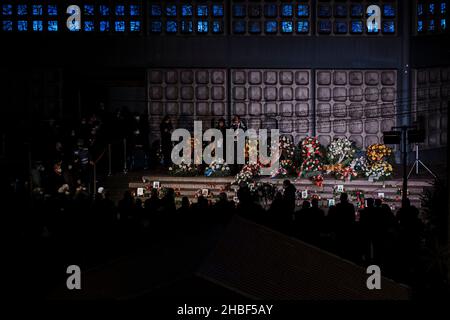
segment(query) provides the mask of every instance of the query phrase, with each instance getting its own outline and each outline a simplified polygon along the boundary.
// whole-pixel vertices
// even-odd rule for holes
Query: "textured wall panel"
[[[222,117],[227,117],[227,74],[226,70],[218,69],[153,69],[148,71],[148,106],[150,117],[151,137],[153,141],[160,138],[159,126],[163,115],[171,115],[173,124],[175,128],[180,127],[186,128],[192,131],[194,119],[203,121],[203,129],[211,128],[211,121],[217,124],[217,120]],[[242,95],[241,100],[246,100],[246,89],[243,87],[235,90],[233,94],[240,97]]]
[[[396,123],[395,116],[397,74],[395,70],[316,70],[316,131],[322,144],[327,145],[335,138],[342,137],[352,138],[359,147],[366,147],[371,144],[381,142],[382,131],[389,130]]]
[[[430,149],[438,147],[442,147],[447,145],[447,112],[450,101],[450,67],[445,68],[427,68],[414,70],[414,78],[413,93],[414,93],[413,106],[414,113],[412,119],[416,121],[422,119],[426,132],[426,141],[421,145],[421,149]]]
[[[260,70],[250,69],[235,69],[231,71],[232,112],[241,116],[248,124],[253,123],[252,128],[278,128],[281,133],[292,136],[296,142],[308,135],[312,135],[312,101],[311,94],[312,90],[311,73],[309,70],[282,70],[264,69]]]

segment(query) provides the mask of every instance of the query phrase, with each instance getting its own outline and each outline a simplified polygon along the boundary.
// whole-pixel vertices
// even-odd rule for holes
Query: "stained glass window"
[[[300,33],[308,33],[309,31],[309,21],[307,20],[299,20],[297,23],[297,32]]]
[[[395,22],[393,21],[383,21],[383,33],[395,33]]]
[[[193,31],[193,22],[189,20],[185,20],[181,21],[181,32],[184,33],[192,33]]]
[[[308,17],[309,15],[309,5],[305,4],[299,4],[298,7],[298,17]]]
[[[27,31],[28,29],[28,21],[23,20],[19,20],[18,22],[17,20],[17,30],[20,31]]]
[[[13,22],[10,20],[4,20],[2,26],[3,31],[13,31]]]
[[[290,4],[283,4],[281,7],[281,15],[284,17],[292,17],[293,15],[293,6]]]
[[[320,20],[318,23],[318,27],[319,33],[328,34],[326,33],[331,33],[331,21],[329,20]]]
[[[337,34],[342,34],[347,33],[347,22],[345,21],[336,21],[335,24],[334,28],[335,28],[334,32]]]
[[[17,15],[27,15],[28,11],[27,13],[27,5],[17,5]]]
[[[363,10],[364,12],[363,5],[361,4],[353,4],[351,7],[351,16],[354,17],[362,17],[363,15]]]
[[[223,5],[219,4],[214,4],[212,8],[213,8],[213,16],[218,17],[223,17],[224,15],[224,10]]]
[[[43,21],[39,20],[40,21],[33,21],[33,31],[37,31],[38,32],[43,31]]]
[[[162,22],[160,21],[152,21],[151,24],[151,32],[156,33],[161,33],[162,31]]]
[[[208,15],[208,6],[206,5],[198,5],[197,8],[197,16],[202,17],[207,17]]]
[[[390,4],[385,4],[383,7],[383,15],[386,17],[395,17],[395,9],[394,5]]]
[[[441,29],[442,30],[446,30],[446,19],[441,19],[440,23]]]
[[[335,8],[334,15],[336,17],[346,17],[347,15],[347,6],[344,4],[337,4],[336,6],[335,4]]]
[[[429,20],[428,23],[428,31],[432,31],[431,32],[435,31],[435,25],[434,20]]]
[[[172,5],[167,5],[166,8],[166,16],[172,17],[177,16],[177,6],[174,4],[170,4]]]
[[[246,29],[246,24],[244,20],[233,21],[233,32],[237,34],[240,34],[245,33]]]
[[[261,16],[261,6],[259,5],[250,5],[249,8],[249,17],[256,18],[257,18]]]
[[[192,5],[188,4],[186,4],[182,6],[181,12],[182,16],[192,16],[193,14],[193,9]]]
[[[356,20],[351,22],[351,32],[355,34],[359,34],[363,33],[363,22],[358,20],[357,22]]]
[[[95,12],[94,7],[93,5],[84,5],[84,14],[90,16],[94,15]]]
[[[327,4],[320,4],[318,10],[318,16],[321,17],[331,17],[331,6]]]
[[[284,33],[292,33],[293,31],[293,22],[291,21],[282,21],[281,24],[281,32]]]
[[[47,10],[49,16],[57,16],[58,14],[58,9],[56,5],[48,5]]]
[[[418,20],[417,23],[417,31],[419,32],[423,32],[423,22],[422,20]]]
[[[433,15],[435,10],[435,5],[434,3],[430,3],[429,6],[429,14]]]
[[[446,12],[446,4],[444,1],[442,4],[441,2],[440,9],[441,14],[445,14]]]
[[[202,33],[208,33],[208,21],[200,20],[198,21],[197,22],[197,32]]]
[[[48,21],[48,31],[53,32],[59,31],[58,30],[58,21],[53,20],[49,20],[51,21]]]
[[[109,6],[104,5],[100,5],[100,14],[103,16],[109,16],[110,12],[110,10]]]
[[[139,16],[140,14],[140,6],[138,5],[130,5],[130,16]]]
[[[133,32],[137,32],[141,31],[141,23],[140,21],[136,21],[132,20],[131,22],[130,20],[130,31]]]
[[[118,16],[124,16],[125,14],[125,6],[123,5],[116,5],[115,10],[115,15]]]
[[[176,33],[177,31],[177,22],[172,20],[170,20],[166,22],[166,32],[171,33]]]
[[[35,16],[39,16],[43,14],[43,6],[41,5],[33,5],[32,8],[32,14]]]
[[[99,28],[100,31],[103,32],[108,32],[110,29],[110,22],[108,21],[100,21]]]
[[[270,20],[265,22],[265,32],[268,33],[276,33],[278,30],[277,21]]]
[[[115,31],[118,32],[125,32],[125,21],[115,21]]]
[[[12,15],[13,11],[13,8],[11,4],[3,4],[2,7],[2,15],[6,16],[11,15]]]
[[[276,4],[269,4],[264,6],[264,13],[266,17],[276,17],[278,15],[277,6]]]
[[[213,21],[212,28],[213,29],[212,32],[215,33],[222,33],[223,31],[223,23],[220,21],[215,21],[217,20]]]
[[[424,14],[423,5],[424,4],[420,3],[417,5],[417,15],[422,16]]]
[[[84,31],[91,32],[95,30],[95,28],[94,21],[84,21]]]
[[[261,33],[261,22],[259,21],[250,21],[249,24],[249,32],[253,34],[257,34]]]
[[[245,17],[246,13],[246,9],[245,5],[240,4],[238,5],[233,5],[233,16],[236,17]]]

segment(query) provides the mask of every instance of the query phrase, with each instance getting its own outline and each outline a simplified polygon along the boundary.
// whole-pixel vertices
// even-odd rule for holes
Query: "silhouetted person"
[[[296,191],[296,190],[295,186],[287,179],[283,181],[283,186],[284,190],[283,195],[283,199],[287,211],[286,214],[292,216],[293,213],[295,209]]]
[[[301,209],[295,212],[294,229],[294,234],[299,238],[306,241],[309,224],[308,217],[309,219],[309,217],[308,213],[310,209],[310,203],[308,200],[304,200],[302,204]]]
[[[320,244],[320,234],[323,227],[324,219],[324,214],[323,210],[319,208],[319,203],[317,198],[313,198],[311,201],[311,208],[306,212],[307,216],[307,222],[308,228],[307,237],[309,238],[308,241],[313,244],[318,245]]]
[[[348,258],[353,258],[354,249],[353,242],[353,237],[355,218],[355,209],[353,205],[348,202],[348,196],[346,193],[342,193],[340,197],[340,202],[336,206],[336,240],[339,252],[343,257]]]
[[[233,202],[228,200],[228,196],[225,192],[221,192],[219,195],[219,200],[214,204],[213,208],[213,212],[217,217],[219,222],[227,222],[234,213],[234,204]]]
[[[172,162],[171,161],[171,157],[172,145],[171,136],[173,128],[172,123],[170,118],[167,114],[163,119],[160,126],[161,140],[161,149],[163,157],[164,164],[165,166],[169,166]]]

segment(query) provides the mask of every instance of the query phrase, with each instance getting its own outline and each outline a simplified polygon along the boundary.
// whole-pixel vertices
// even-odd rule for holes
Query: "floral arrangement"
[[[194,176],[198,174],[198,172],[197,168],[193,163],[189,164],[186,164],[183,160],[179,165],[177,164],[173,164],[173,165],[169,167],[169,174],[175,176]]]
[[[294,159],[295,153],[295,146],[292,140],[289,136],[281,136],[279,140],[279,147],[281,159],[287,160],[290,159],[290,160]]]
[[[381,180],[391,176],[393,172],[393,168],[391,164],[387,162],[386,158],[392,154],[392,149],[383,144],[373,144],[368,147],[366,151],[366,162],[363,167],[363,170],[366,177],[371,177],[375,180]]]
[[[220,177],[229,176],[231,172],[231,170],[228,164],[224,162],[224,160],[220,158],[216,159],[216,160],[212,161],[210,165],[205,169],[204,174],[205,176],[210,177]]]
[[[244,165],[244,166],[241,170],[235,177],[234,182],[233,180],[232,184],[240,185],[243,184],[247,184],[247,186],[255,181],[255,179],[259,176],[260,172],[260,165],[258,164],[246,164],[248,165]]]
[[[301,155],[303,159],[319,157],[322,157],[322,153],[320,150],[320,144],[317,138],[315,137],[305,137],[300,143],[301,151]]]
[[[327,149],[327,159],[330,164],[341,164],[344,166],[350,164],[354,157],[356,152],[356,148],[353,142],[346,138],[338,138],[333,140],[330,144]]]
[[[376,162],[384,160],[384,159],[392,154],[392,149],[387,146],[383,144],[373,144],[368,147],[366,153],[368,161],[372,161]]]

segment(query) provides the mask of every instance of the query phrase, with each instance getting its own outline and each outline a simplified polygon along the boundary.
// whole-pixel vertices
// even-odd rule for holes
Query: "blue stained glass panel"
[[[361,21],[352,21],[351,24],[351,33],[359,34],[363,33],[363,22]]]
[[[208,21],[200,20],[201,21],[197,21],[197,32],[202,33],[207,33],[208,31]]]
[[[171,5],[167,5],[166,8],[166,12],[165,10],[166,16],[174,17],[172,16],[177,16],[177,6],[173,4]]]
[[[334,32],[337,34],[343,34],[348,32],[347,26],[347,22],[343,21],[336,21],[334,26],[335,28]]]
[[[299,4],[298,7],[298,14],[297,12],[298,17],[308,17],[309,15],[309,5],[305,4]]]
[[[319,17],[331,17],[331,6],[327,4],[320,4],[318,8],[318,13]]]
[[[223,5],[219,4],[214,4],[212,8],[214,18],[215,17],[223,17],[224,15],[224,10]]]
[[[395,22],[393,21],[383,21],[383,33],[395,33]]]
[[[13,22],[9,20],[4,20],[2,24],[2,30],[5,31],[13,31]]]
[[[233,16],[236,17],[245,17],[246,15],[246,9],[245,5],[238,4],[236,5],[237,4],[233,5]]]
[[[265,16],[268,17],[276,17],[278,14],[277,9],[277,5],[275,4],[269,4],[264,6]]]
[[[17,8],[17,15],[27,15],[27,5],[18,5]]]
[[[367,32],[370,33],[378,33],[379,29],[379,27],[377,23],[375,22],[367,26]]]
[[[417,31],[419,32],[423,32],[423,21],[419,20],[418,19],[417,26]]]
[[[334,15],[337,17],[346,17],[347,15],[347,6],[344,4],[338,4],[335,6],[335,10]]]
[[[125,32],[125,21],[115,21],[115,31],[118,32]]]
[[[423,8],[423,4],[419,3],[418,5],[417,3],[417,15],[422,16],[424,13]]]
[[[446,12],[446,2],[445,4],[444,2],[440,4],[440,10],[441,14],[445,14]]]
[[[281,32],[284,33],[292,33],[293,31],[293,22],[291,21],[282,21],[281,24]]]
[[[441,30],[446,30],[446,19],[442,19],[440,20]]]
[[[293,15],[293,6],[290,4],[283,4],[281,7],[281,15],[284,17],[292,17]]]
[[[189,20],[185,20],[181,21],[181,32],[184,33],[192,33],[193,31],[193,22]]]
[[[270,20],[265,22],[265,32],[268,33],[276,33],[278,28],[277,23],[278,22],[274,21]]]
[[[84,14],[87,15],[94,15],[95,12],[94,7],[93,5],[84,5]]]
[[[166,24],[166,32],[169,33],[176,33],[177,31],[177,22],[175,21],[167,21]]]
[[[48,5],[47,10],[48,15],[51,16],[57,16],[58,14],[58,9],[57,5]]]
[[[32,8],[32,14],[36,16],[39,16],[43,14],[43,6],[41,5],[33,5]]]
[[[33,31],[43,31],[43,21],[33,21]]]
[[[11,15],[12,15],[13,11],[13,8],[11,4],[3,4],[2,7],[2,15],[6,16]]]
[[[142,22],[133,20],[131,21],[130,22],[130,31],[133,32],[140,32],[141,30],[141,23]]]
[[[309,31],[309,21],[307,20],[301,20],[297,22],[297,32],[300,33],[308,33]]]
[[[363,5],[359,4],[353,4],[351,7],[351,16],[354,17],[362,17],[363,15]]]
[[[429,6],[429,12],[430,14],[434,14],[435,10],[435,5],[434,3],[430,3]]]
[[[216,20],[212,22],[212,32],[215,33],[222,33],[223,29],[223,25],[221,21],[218,21]]]
[[[55,32],[58,31],[58,21],[52,20],[50,21],[48,21],[48,26],[47,30],[51,32]]]
[[[186,4],[182,6],[181,11],[182,16],[192,16],[193,14],[193,9],[192,5],[188,4]]]
[[[245,21],[234,21],[233,24],[233,32],[237,34],[245,33],[246,29],[246,26]]]
[[[331,31],[331,26],[332,28],[331,21],[329,20],[320,20],[318,23],[318,27],[319,33],[330,33]]]
[[[396,13],[396,11],[394,5],[390,4],[385,4],[383,7],[383,13],[385,17],[395,17]]]
[[[91,32],[95,30],[95,26],[94,21],[84,21],[84,31],[89,32]]]
[[[152,21],[151,24],[151,32],[155,33],[159,33],[162,32],[162,22],[160,21]]]
[[[109,16],[110,12],[109,6],[104,5],[100,5],[100,14],[103,16]]]
[[[206,5],[198,5],[197,8],[197,16],[202,17],[207,17],[208,15],[208,6]]]
[[[20,31],[27,31],[28,29],[28,22],[23,20],[19,20],[17,23],[17,30]]]
[[[125,6],[123,5],[116,5],[115,10],[116,17],[117,16],[124,16],[125,14]]]
[[[151,16],[156,17],[158,17],[162,15],[162,9],[160,5],[153,4],[151,7]]]
[[[250,33],[255,34],[261,33],[261,23],[258,21],[250,21],[249,24],[248,28]]]
[[[100,21],[99,28],[100,31],[103,32],[108,32],[110,29],[110,25],[109,21]]]
[[[261,15],[261,6],[257,5],[251,5],[253,6],[249,6],[249,16],[252,17],[260,17]]]
[[[138,5],[130,5],[130,15],[133,16],[139,16],[140,14],[140,6]]]
[[[434,20],[429,20],[428,23],[428,31],[434,31],[435,29],[435,25]]]

